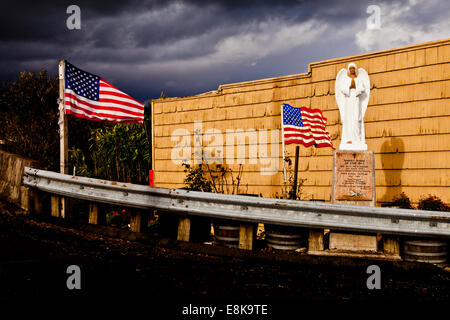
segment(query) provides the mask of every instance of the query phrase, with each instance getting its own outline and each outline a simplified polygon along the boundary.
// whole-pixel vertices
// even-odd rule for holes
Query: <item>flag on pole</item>
[[[313,145],[316,147],[329,147],[335,149],[331,141],[329,133],[325,131],[326,119],[323,115],[320,109],[312,109],[304,107],[295,108],[288,104],[282,104],[282,110],[283,140],[284,144],[299,143],[307,147]]]
[[[144,119],[144,104],[134,99],[121,91],[100,77],[80,69],[66,61],[65,64],[65,88],[64,99],[65,113],[78,117],[85,118],[91,120],[103,120],[117,122],[138,122],[142,123]]]

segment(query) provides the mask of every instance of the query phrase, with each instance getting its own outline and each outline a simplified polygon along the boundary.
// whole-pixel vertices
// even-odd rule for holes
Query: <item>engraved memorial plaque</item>
[[[370,152],[336,152],[335,157],[335,199],[338,200],[363,201],[370,201],[373,199],[374,177],[374,171],[373,154]]]

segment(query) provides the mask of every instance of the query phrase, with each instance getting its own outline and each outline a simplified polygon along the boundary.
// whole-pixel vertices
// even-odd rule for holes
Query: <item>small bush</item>
[[[109,180],[144,184],[148,184],[148,171],[151,167],[151,148],[150,139],[145,125],[120,123],[115,124],[105,123],[105,127],[101,128],[91,129],[88,138],[89,145],[87,152],[85,145],[80,148],[74,147],[69,150],[70,159],[71,165],[76,168],[76,174],[82,176],[86,176]]]
[[[109,226],[120,227],[118,228],[128,229],[128,224],[129,226],[131,214],[130,211],[124,208],[125,209],[119,210],[112,210],[106,213],[106,224]]]
[[[186,163],[181,164],[185,167],[184,172],[186,173],[186,177],[184,180],[185,186],[186,184],[187,189],[195,191],[212,192],[212,183],[208,180],[206,170],[205,172],[204,167],[201,163],[197,166],[192,166]]]
[[[392,200],[392,206],[393,206],[406,209],[413,209],[410,199],[403,191],[399,196],[395,196]]]
[[[445,211],[450,212],[450,206],[444,203],[439,197],[433,195],[429,195],[421,198],[419,202],[418,208],[419,210],[440,211]]]
[[[241,185],[243,172],[243,167],[241,163],[239,166],[237,172],[232,170],[232,169],[221,164],[211,165],[204,159],[201,164],[191,166],[189,163],[182,163],[186,175],[184,182],[188,190],[229,194],[245,194],[248,189],[248,183],[243,190]]]

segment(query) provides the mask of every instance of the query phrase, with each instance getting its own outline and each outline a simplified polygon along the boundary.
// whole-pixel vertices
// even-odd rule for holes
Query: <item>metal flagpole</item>
[[[68,132],[67,117],[65,114],[64,104],[65,90],[65,61],[60,59],[59,64],[59,97],[58,101],[59,107],[59,118],[58,125],[59,123],[60,146],[60,173],[68,174]],[[60,216],[64,218],[68,217],[69,209],[68,202],[68,198],[60,197]]]
[[[283,167],[284,179],[284,183],[286,183],[286,174],[285,155],[285,151],[284,126],[283,106],[284,105],[281,105],[281,122],[282,146],[282,159]]]
[[[291,197],[289,197],[293,200],[296,200],[297,194],[297,190],[298,190],[297,186],[298,174],[299,154],[299,145],[297,145],[296,148],[295,158],[294,173],[294,179],[292,188],[291,193]]]

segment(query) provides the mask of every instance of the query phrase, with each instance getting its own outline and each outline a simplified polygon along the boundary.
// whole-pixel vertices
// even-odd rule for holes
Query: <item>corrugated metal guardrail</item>
[[[313,228],[367,232],[377,232],[387,234],[427,236],[450,238],[450,214],[445,212],[437,212],[374,207],[356,206],[265,198],[190,191],[178,189],[153,188],[148,186],[108,181],[90,178],[73,176],[25,167],[23,183],[28,186],[32,187],[54,194],[92,201],[145,209],[159,209],[178,213],[250,222]]]

